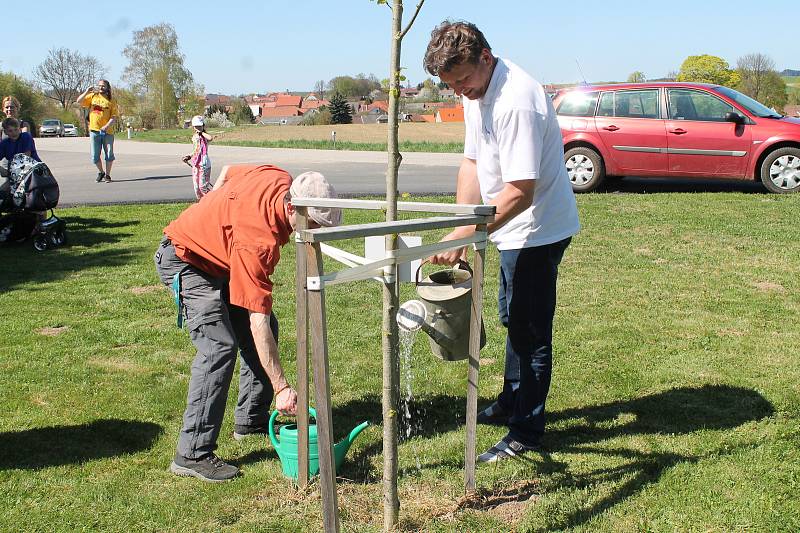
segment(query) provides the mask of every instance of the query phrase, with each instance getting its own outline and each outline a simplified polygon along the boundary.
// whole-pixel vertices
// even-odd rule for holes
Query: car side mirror
[[[724,117],[726,122],[732,122],[736,124],[745,124],[745,118],[741,115],[735,112],[727,112]]]

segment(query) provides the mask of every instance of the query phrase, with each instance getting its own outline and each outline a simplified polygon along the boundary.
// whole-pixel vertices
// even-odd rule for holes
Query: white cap
[[[197,115],[193,117],[191,121],[191,125],[194,127],[199,126],[204,126],[204,119],[201,115]]]
[[[334,188],[320,172],[309,171],[299,175],[293,179],[290,189],[290,195],[297,198],[301,197],[306,198],[336,198],[337,196]],[[308,216],[313,220],[322,226],[338,226],[341,222],[342,216],[341,209],[337,208],[321,207],[308,207]]]

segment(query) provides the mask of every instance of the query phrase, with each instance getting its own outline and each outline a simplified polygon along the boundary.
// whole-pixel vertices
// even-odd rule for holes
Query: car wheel
[[[574,192],[588,192],[596,189],[603,181],[605,177],[605,171],[602,157],[594,149],[583,147],[577,147],[569,150],[565,153],[565,162],[572,187]]]
[[[760,170],[761,180],[764,185],[770,192],[777,193],[785,193],[800,192],[800,149],[791,147],[787,147],[778,149],[769,154],[763,162]]]

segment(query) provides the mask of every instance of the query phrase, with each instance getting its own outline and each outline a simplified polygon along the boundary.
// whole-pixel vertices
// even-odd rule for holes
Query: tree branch
[[[408,32],[412,26],[420,11],[425,1],[426,0],[420,0],[416,7],[415,11],[411,19],[405,29],[401,33],[399,37],[401,41]]]

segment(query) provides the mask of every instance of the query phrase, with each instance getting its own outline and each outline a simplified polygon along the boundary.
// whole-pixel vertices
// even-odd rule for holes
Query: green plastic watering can
[[[269,437],[280,459],[284,476],[294,480],[298,480],[298,429],[296,424],[281,426],[278,438],[275,434],[274,423],[279,413],[277,410],[272,412],[269,422]],[[368,422],[363,422],[352,430],[346,438],[334,446],[334,455],[335,467],[337,471],[341,465],[350,447],[358,435],[368,426]],[[316,424],[309,424],[308,430],[309,436],[309,477],[316,475],[319,471],[319,463],[317,429]],[[316,419],[316,410],[310,407],[308,412]]]

